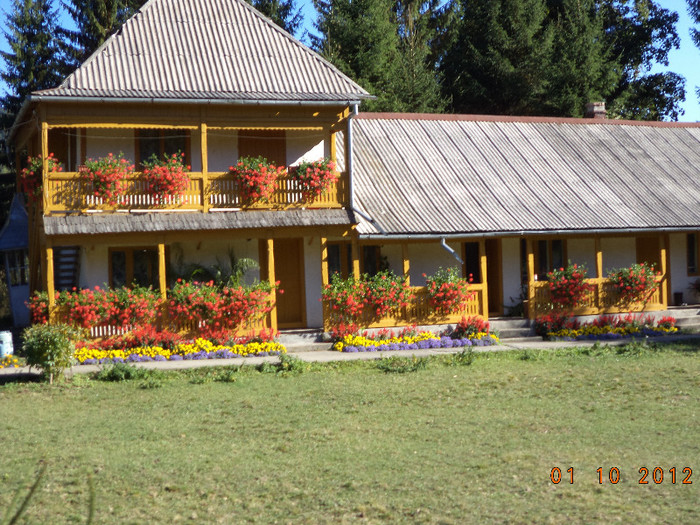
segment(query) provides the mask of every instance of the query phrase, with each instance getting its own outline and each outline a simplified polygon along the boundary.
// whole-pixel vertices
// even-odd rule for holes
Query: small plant
[[[81,178],[92,185],[93,195],[110,205],[114,205],[118,203],[120,198],[124,193],[126,188],[126,178],[134,172],[134,165],[124,158],[121,152],[117,157],[110,153],[105,157],[86,160],[85,165],[79,169]]]
[[[124,363],[115,363],[104,367],[95,374],[95,379],[108,382],[122,382],[131,380],[142,379],[146,376],[146,370]]]
[[[401,374],[415,372],[426,369],[429,361],[429,357],[419,357],[413,356],[409,358],[397,356],[392,356],[390,357],[384,357],[377,361],[376,367],[385,373],[396,373]]]
[[[147,183],[147,191],[152,197],[155,205],[165,205],[178,203],[184,195],[188,187],[189,181],[188,171],[192,168],[184,164],[184,153],[179,152],[171,155],[165,155],[163,159],[159,159],[154,153],[147,161],[143,163],[143,175]]]
[[[542,337],[547,337],[549,333],[557,332],[564,329],[575,329],[580,326],[580,322],[563,313],[554,312],[549,314],[538,317],[535,320],[535,334]]]
[[[550,296],[550,300],[555,307],[560,309],[567,310],[573,309],[581,305],[588,294],[594,290],[594,286],[585,282],[587,271],[584,265],[572,264],[570,261],[567,266],[552,271],[547,274]]]
[[[73,341],[78,337],[78,332],[71,327],[61,324],[50,325],[46,324],[30,326],[23,332],[23,351],[29,366],[36,366],[42,369],[46,377],[47,375],[51,384],[55,378],[62,377],[65,369],[72,366],[74,347]]]
[[[460,352],[450,356],[449,364],[452,366],[469,366],[473,363],[474,359],[474,352],[472,347],[464,349]]]
[[[285,175],[286,171],[286,167],[278,167],[272,164],[264,157],[242,157],[235,166],[229,166],[229,173],[239,185],[243,202],[249,204],[257,201],[262,202],[268,202],[277,186],[277,179]]]
[[[489,333],[490,326],[487,320],[480,316],[474,316],[466,317],[464,315],[450,336],[454,339],[470,338],[482,333]]]
[[[34,203],[40,196],[42,191],[43,171],[43,158],[40,154],[39,156],[31,156],[27,157],[27,166],[20,171],[19,182],[19,190],[27,195],[28,203]],[[63,171],[63,167],[55,157],[53,153],[49,153],[48,158],[48,173],[55,173]]]
[[[287,354],[283,354],[279,356],[278,374],[283,375],[296,375],[301,374],[309,370],[310,364],[297,357]]]
[[[460,277],[458,269],[453,267],[447,268],[441,268],[432,276],[423,275],[426,279],[429,301],[430,304],[437,314],[447,315],[459,312],[465,308],[467,301],[473,298],[473,293],[468,290],[469,284],[472,280],[471,276],[467,279]]]
[[[302,188],[302,195],[304,200],[309,201],[323,194],[329,189],[331,185],[337,181],[338,177],[335,171],[336,164],[327,158],[311,162],[303,162],[293,170],[290,170],[290,175],[293,180],[297,180],[300,184]]]
[[[644,306],[651,298],[658,285],[656,279],[657,275],[654,271],[654,267],[645,263],[639,263],[626,268],[615,269],[609,272],[609,278],[618,293],[619,302],[626,306],[635,303],[642,303]]]

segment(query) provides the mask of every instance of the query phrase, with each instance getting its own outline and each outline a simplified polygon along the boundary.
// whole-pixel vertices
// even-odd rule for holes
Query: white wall
[[[86,131],[86,158],[97,158],[107,156],[110,152],[117,156],[121,151],[125,158],[132,162],[135,162],[135,143],[133,130],[100,128],[96,129],[88,128]]]
[[[435,273],[438,268],[458,267],[461,275],[461,264],[437,242],[428,243],[409,244],[408,249],[408,255],[411,263],[410,272],[410,281],[412,286],[425,286],[426,282],[423,273],[429,276]],[[457,242],[448,242],[447,244],[461,256],[461,243]]]
[[[587,270],[587,276],[590,278],[596,278],[596,263],[595,240],[591,238],[576,238],[567,240],[567,258],[573,263],[579,265],[585,265]],[[605,252],[604,254],[604,265],[605,263]]]
[[[683,302],[691,304],[696,303],[698,299],[688,288],[691,283],[698,279],[698,276],[689,276],[687,268],[687,234],[670,234],[670,252],[671,262],[670,266],[671,280],[671,287],[669,301],[672,302],[674,293],[679,292],[683,293]],[[696,236],[700,233],[696,231]]]
[[[507,313],[509,307],[512,307],[520,301],[521,285],[520,277],[521,273],[520,264],[520,238],[504,238],[502,241],[502,259],[503,291],[502,303]]]
[[[108,245],[95,244],[91,245],[82,245],[81,256],[81,263],[79,283],[80,287],[87,288],[92,288],[96,286],[103,287],[109,283],[109,274]]]
[[[297,165],[304,161],[315,161],[328,156],[326,149],[323,132],[319,130],[286,130],[286,145],[287,165]]]
[[[228,171],[230,166],[234,165],[238,158],[238,134],[236,130],[209,130],[207,133],[207,139],[208,165],[209,171],[216,172],[223,172]]]
[[[618,268],[629,267],[636,263],[636,241],[635,237],[605,237],[601,239],[601,247],[603,254],[603,276],[607,277],[609,271]]]
[[[323,325],[323,315],[322,304],[320,300],[322,287],[321,256],[320,237],[309,237],[303,239],[304,263],[305,296],[306,302],[307,326],[311,328],[321,328]]]

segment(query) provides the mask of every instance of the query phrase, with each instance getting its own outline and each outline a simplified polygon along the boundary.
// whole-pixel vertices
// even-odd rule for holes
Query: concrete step
[[[674,307],[669,307],[667,312],[663,314],[671,316],[678,320],[688,318],[700,317],[700,307],[697,305],[690,305],[692,306]]]
[[[294,329],[292,330],[280,330],[278,340],[282,344],[288,347],[291,346],[301,346],[316,343],[323,342],[323,331],[320,329]]]
[[[531,330],[528,326],[528,328],[505,328],[499,330],[491,329],[498,334],[499,339],[527,338],[533,335]]]

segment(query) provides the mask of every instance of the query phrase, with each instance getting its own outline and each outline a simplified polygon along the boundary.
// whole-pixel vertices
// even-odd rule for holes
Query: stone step
[[[530,323],[529,319],[519,318],[504,318],[500,317],[498,318],[489,318],[489,322],[491,330],[497,330],[499,331],[507,329],[522,329],[530,327]]]
[[[492,327],[492,331],[495,331],[498,335],[499,339],[514,339],[527,338],[532,336],[532,332],[530,328],[506,328],[497,330]]]
[[[323,340],[323,331],[319,329],[294,329],[290,330],[281,330],[279,333],[278,341],[282,344],[288,347],[291,346],[300,346],[324,341]]]
[[[700,317],[700,307],[696,306],[690,306],[688,307],[670,307],[667,312],[664,312],[664,315],[668,315],[673,317],[677,319],[682,319],[689,318]]]

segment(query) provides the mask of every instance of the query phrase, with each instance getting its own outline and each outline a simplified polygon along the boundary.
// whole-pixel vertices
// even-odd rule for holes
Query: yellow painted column
[[[329,133],[329,151],[330,159],[334,162],[338,161],[337,160],[336,135],[336,134],[335,130]]]
[[[356,280],[360,278],[360,252],[359,241],[357,237],[353,237],[351,245],[351,249],[353,272],[353,276]]]
[[[322,281],[322,286],[325,287],[329,283],[328,264],[328,252],[327,237],[320,237],[321,251]]]
[[[46,212],[49,208],[49,192],[48,175],[49,167],[48,156],[49,152],[48,143],[48,123],[44,120],[41,124],[41,144],[42,166],[42,190],[43,208]]]
[[[668,276],[667,253],[667,239],[666,235],[661,235],[659,244],[660,246],[660,252],[659,260],[660,262],[660,270],[662,278],[660,290],[660,303],[666,308],[668,304],[668,296],[669,292],[668,288],[669,282]]]
[[[56,307],[55,300],[54,269],[53,246],[49,243],[47,243],[45,254],[46,268],[45,276],[46,282],[46,288],[48,296],[49,320],[50,325],[55,319],[55,311]]]
[[[267,270],[269,282],[274,285],[276,281],[274,262],[274,242],[272,238],[266,239],[267,253]],[[276,292],[273,290],[271,299],[274,305],[270,313],[270,328],[276,331],[278,327],[277,316],[276,296]]]
[[[159,275],[159,286],[161,297],[164,301],[167,299],[167,286],[166,271],[165,248],[165,243],[158,243],[158,253]]]
[[[200,130],[201,165],[202,173],[202,192],[201,196],[203,209],[205,213],[209,211],[209,204],[208,197],[210,192],[209,189],[208,168],[207,123],[200,123]]]
[[[401,244],[402,252],[403,274],[406,284],[410,286],[410,261],[408,253],[408,243],[405,242]]]
[[[482,291],[481,305],[482,315],[485,319],[488,319],[488,310],[489,312],[488,303],[488,283],[487,260],[485,245],[485,240],[480,238],[479,243],[480,271],[481,275]]]
[[[595,236],[594,240],[595,246],[596,275],[597,282],[596,287],[596,306],[599,310],[602,306],[603,281],[601,280],[604,278],[603,271],[603,255],[601,245],[601,240],[599,236]]]
[[[526,248],[528,276],[528,315],[530,319],[534,319],[536,316],[536,310],[534,302],[535,294],[534,283],[535,267],[533,243],[533,239],[526,239]]]

